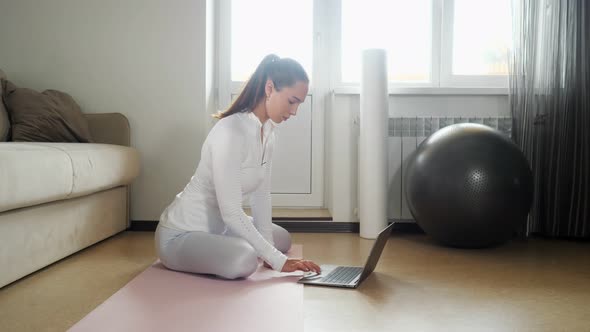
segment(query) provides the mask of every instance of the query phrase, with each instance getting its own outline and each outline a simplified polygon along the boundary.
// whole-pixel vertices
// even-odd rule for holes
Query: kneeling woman
[[[284,254],[291,248],[291,236],[285,229],[272,223],[270,184],[275,127],[297,113],[298,106],[304,101],[308,91],[309,79],[301,65],[294,60],[268,55],[263,59],[237,99],[228,110],[215,115],[219,120],[208,134],[201,151],[201,158],[196,171],[190,181],[163,212],[156,233],[156,249],[162,263],[169,269],[187,272],[215,275],[227,279],[244,278],[255,272],[258,267],[258,257],[263,258],[265,266],[281,272],[306,271],[320,272],[320,267],[311,261],[300,259],[288,259]],[[242,201],[249,198],[253,217],[246,215],[242,208]]]

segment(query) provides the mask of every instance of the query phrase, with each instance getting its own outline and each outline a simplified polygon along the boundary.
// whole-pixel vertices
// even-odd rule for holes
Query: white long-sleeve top
[[[253,246],[260,257],[269,263],[274,270],[280,271],[288,258],[275,248],[272,233],[272,211],[270,189],[270,184],[274,138],[274,126],[270,120],[262,124],[256,115],[251,112],[233,114],[218,121],[208,134],[201,151],[201,158],[196,171],[190,181],[161,215],[160,223],[164,226],[179,230],[205,232],[225,235],[229,233],[240,236]],[[253,217],[247,216],[242,207],[242,202],[249,200]]]

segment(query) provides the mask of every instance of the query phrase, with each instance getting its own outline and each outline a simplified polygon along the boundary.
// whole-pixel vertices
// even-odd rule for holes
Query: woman
[[[228,279],[245,278],[258,269],[258,257],[263,258],[265,266],[281,272],[306,271],[320,272],[320,267],[311,261],[300,259],[289,259],[283,254],[291,248],[291,236],[285,229],[272,223],[270,185],[274,134],[273,130],[277,125],[295,115],[298,107],[304,101],[308,91],[309,79],[301,65],[292,59],[283,58],[270,54],[263,59],[239,96],[229,109],[213,116],[220,119],[210,131],[202,147],[201,158],[196,172],[184,189],[162,213],[156,233],[156,249],[162,263],[169,269],[194,273],[211,274]],[[253,217],[245,215],[241,203],[249,198]]]

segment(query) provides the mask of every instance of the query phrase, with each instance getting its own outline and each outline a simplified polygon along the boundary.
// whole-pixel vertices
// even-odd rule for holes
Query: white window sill
[[[507,96],[509,92],[508,88],[477,87],[472,88],[468,87],[395,87],[391,87],[387,90],[389,95],[503,95]],[[332,89],[336,95],[356,95],[360,94],[360,86],[343,86]]]

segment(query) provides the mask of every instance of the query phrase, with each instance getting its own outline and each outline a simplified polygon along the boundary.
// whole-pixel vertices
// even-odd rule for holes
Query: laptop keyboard
[[[332,271],[320,281],[327,283],[340,284],[348,284],[358,276],[359,276],[363,269],[362,267],[338,267]]]

